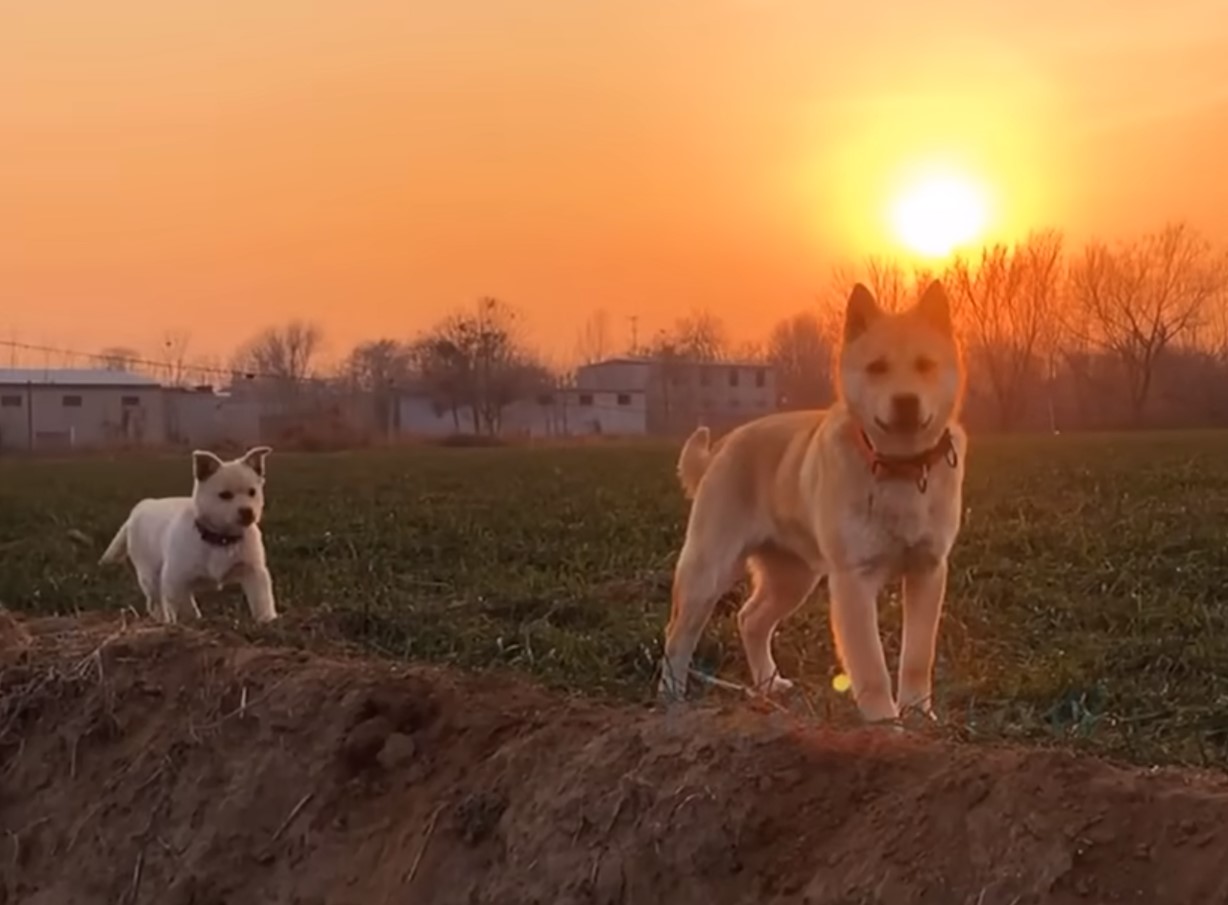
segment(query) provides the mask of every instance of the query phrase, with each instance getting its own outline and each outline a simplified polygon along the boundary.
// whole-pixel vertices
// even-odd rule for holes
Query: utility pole
[[[635,354],[638,350],[638,327],[639,315],[631,315],[628,319],[630,323],[631,332],[630,353]]]

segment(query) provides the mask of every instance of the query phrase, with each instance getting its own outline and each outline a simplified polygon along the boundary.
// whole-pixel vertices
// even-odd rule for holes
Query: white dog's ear
[[[952,332],[953,326],[951,316],[949,298],[941,282],[935,279],[928,286],[916,305],[916,310],[928,321],[934,326],[946,333]]]
[[[271,447],[261,446],[252,449],[245,454],[241,461],[262,478],[266,476],[266,458],[272,451]]]
[[[873,295],[865,285],[859,282],[854,287],[847,302],[844,333],[844,337],[846,342],[855,338],[863,333],[882,313]]]
[[[194,475],[197,482],[204,482],[214,475],[223,465],[223,461],[211,452],[198,450],[193,453],[193,459]]]

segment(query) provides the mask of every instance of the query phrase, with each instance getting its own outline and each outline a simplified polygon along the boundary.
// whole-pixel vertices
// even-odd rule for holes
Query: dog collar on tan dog
[[[863,428],[855,422],[850,422],[850,429],[855,447],[866,462],[873,476],[880,480],[911,480],[915,482],[919,491],[923,493],[927,490],[929,470],[942,460],[953,469],[958,465],[958,456],[950,430],[945,430],[936,445],[918,454],[910,456],[886,456],[875,450]]]
[[[238,543],[242,540],[243,535],[227,534],[215,531],[204,525],[201,521],[197,520],[195,526],[202,540],[207,544],[211,546],[222,547],[228,547]]]

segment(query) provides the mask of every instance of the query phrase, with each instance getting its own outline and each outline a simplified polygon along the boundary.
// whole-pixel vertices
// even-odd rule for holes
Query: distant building
[[[609,359],[583,366],[576,371],[576,387],[579,392],[618,393],[631,398],[640,393],[643,400],[645,433],[674,434],[687,432],[701,423],[723,430],[776,410],[776,376],[773,368],[765,363],[734,361],[695,361],[682,359],[625,357]]]
[[[166,441],[164,401],[161,384],[150,378],[124,371],[97,369],[29,369],[0,369],[0,452],[73,450],[122,445],[160,445]]]
[[[543,391],[533,397],[517,400],[503,410],[499,432],[503,435],[540,437],[601,435],[622,436],[684,433],[703,423],[721,431],[776,410],[776,379],[772,367],[756,362],[702,362],[627,357],[610,359],[582,366],[577,370],[574,386]],[[424,390],[401,397],[397,421],[403,434],[428,437],[479,433],[469,406],[456,410],[437,405]]]
[[[517,400],[503,409],[500,419],[500,436],[538,438],[595,435],[627,436],[644,434],[646,430],[646,408],[644,392],[599,392],[567,388],[543,392],[530,399]],[[409,394],[400,399],[397,423],[402,434],[420,437],[443,437],[455,435],[471,435],[479,432],[470,406],[462,406],[454,414],[450,408],[438,407],[427,395]]]
[[[170,443],[198,448],[250,447],[262,441],[262,407],[259,400],[241,396],[209,386],[190,388],[165,388],[166,437]]]
[[[648,404],[645,390],[636,387],[608,388],[576,386],[544,394],[536,400],[539,409],[549,417],[553,435],[580,436],[592,435],[635,436],[648,434]]]

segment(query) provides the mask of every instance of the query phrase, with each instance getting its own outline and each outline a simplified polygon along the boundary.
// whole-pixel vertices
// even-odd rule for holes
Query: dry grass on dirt
[[[874,729],[842,733],[810,728],[781,713],[756,713],[743,704],[692,706],[670,711],[568,699],[497,676],[468,676],[333,653],[253,646],[227,630],[169,629],[116,616],[18,618],[0,614],[0,904],[375,905],[382,903],[704,903],[1019,905],[1080,902],[1211,903],[1228,899],[1228,780],[1187,772],[1127,769],[1062,752],[971,746]]]

